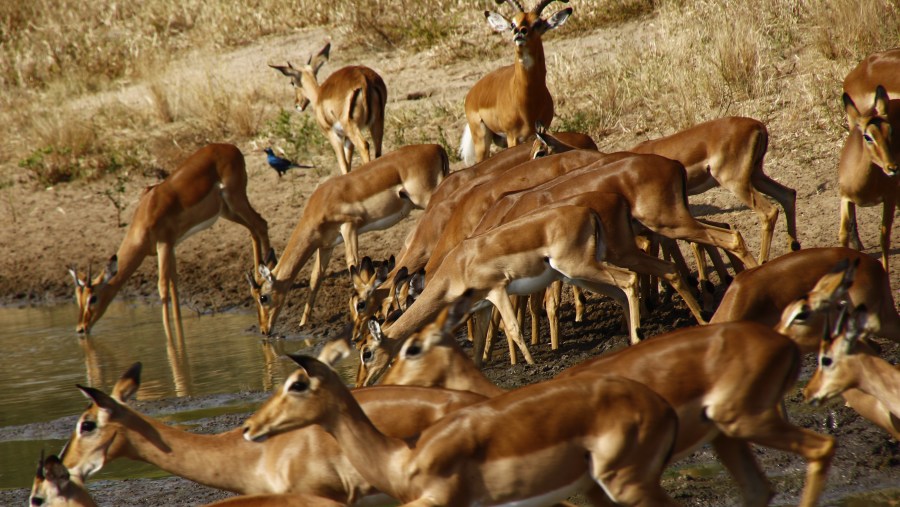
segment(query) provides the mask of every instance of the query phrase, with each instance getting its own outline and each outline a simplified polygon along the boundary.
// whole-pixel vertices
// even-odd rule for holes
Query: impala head
[[[252,272],[247,273],[246,277],[250,286],[251,296],[256,304],[258,317],[259,329],[262,334],[269,335],[274,329],[275,320],[285,299],[285,290],[279,290],[273,271],[277,263],[274,249],[270,249],[264,264],[258,266],[257,271],[259,278]]]
[[[454,352],[451,348],[455,333],[468,317],[472,303],[471,292],[467,293],[443,310],[435,321],[405,340],[397,356],[381,381],[383,385],[399,385],[442,386],[446,385],[446,368],[454,359]]]
[[[359,365],[356,383],[356,387],[373,385],[390,366],[392,358],[392,352],[389,347],[389,342],[383,334],[381,324],[374,319],[368,321],[368,336],[361,342],[359,353]],[[397,313],[391,315],[391,321],[396,319]]]
[[[557,12],[547,19],[542,18],[541,14],[545,7],[556,0],[542,0],[530,11],[526,11],[518,0],[505,0],[518,11],[511,20],[498,13],[485,10],[485,17],[493,30],[499,32],[511,32],[518,51],[525,47],[532,48],[541,47],[541,38],[543,34],[562,25],[572,13],[573,9],[570,7]],[[504,0],[496,0],[498,5],[504,3]],[[565,3],[569,0],[558,0]]]
[[[846,390],[855,387],[857,376],[853,370],[851,359],[853,355],[867,352],[867,346],[859,340],[866,339],[872,334],[867,325],[868,311],[864,304],[848,313],[849,305],[844,305],[834,329],[830,334],[826,332],[820,348],[818,360],[818,368],[803,391],[806,401],[814,405],[818,405],[838,396]]]
[[[889,176],[897,175],[897,161],[894,156],[892,148],[892,130],[888,116],[889,98],[884,86],[878,86],[876,90],[874,104],[871,110],[864,114],[860,112],[848,94],[844,92],[843,99],[844,107],[848,118],[848,122],[851,129],[857,129],[862,136],[864,147],[869,154],[873,163],[877,165]]]
[[[92,507],[96,505],[82,485],[71,477],[69,472],[56,455],[51,455],[45,459],[42,453],[29,499],[29,505],[33,506],[54,507]]]
[[[368,321],[380,311],[379,303],[374,296],[375,290],[385,282],[389,271],[393,269],[395,261],[393,255],[376,269],[371,259],[367,256],[362,259],[359,266],[350,266],[350,272],[351,280],[353,284],[355,293],[349,299],[350,320],[354,325],[351,340],[357,341],[362,330]]]
[[[779,332],[788,336],[799,345],[804,352],[818,351],[822,335],[827,333],[834,318],[834,314],[845,304],[849,296],[849,291],[855,279],[859,260],[841,259],[831,271],[818,280],[815,286],[804,296],[791,303],[783,310],[781,319],[777,328]]]
[[[559,139],[550,134],[539,120],[535,125],[535,139],[533,142],[530,154],[530,159],[542,158],[554,154],[561,153],[577,149],[576,147],[565,143]]]
[[[123,454],[127,447],[125,439],[123,421],[137,417],[124,403],[137,392],[140,384],[141,363],[134,363],[115,384],[111,396],[92,387],[77,386],[92,403],[81,415],[69,440],[62,451],[61,459],[72,475],[82,482],[92,474],[100,470],[110,458]]]
[[[269,66],[279,71],[284,75],[290,77],[292,85],[295,91],[295,108],[299,111],[304,111],[309,105],[311,98],[304,86],[318,87],[317,78],[317,73],[324,63],[328,60],[331,46],[329,41],[316,55],[310,56],[305,66],[296,68],[289,62],[284,66],[268,64]]]
[[[117,256],[113,254],[103,272],[93,278],[90,266],[86,278],[80,277],[74,267],[69,268],[69,272],[75,282],[75,296],[79,309],[79,317],[75,332],[89,334],[90,330],[103,314],[115,295],[115,291],[110,289],[108,284],[111,278],[117,274],[118,268]]]
[[[339,376],[328,366],[313,357],[288,354],[301,367],[287,377],[283,386],[268,400],[244,423],[243,430],[244,438],[249,441],[262,441],[272,435],[316,424],[327,425],[337,414],[340,397],[332,395],[329,391],[329,386],[340,386],[336,388],[346,390]]]

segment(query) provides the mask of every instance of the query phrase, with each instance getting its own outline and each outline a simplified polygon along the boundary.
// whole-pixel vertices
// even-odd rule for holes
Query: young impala
[[[111,257],[104,271],[93,279],[89,270],[87,278],[80,278],[75,268],[68,269],[76,284],[76,298],[79,308],[78,332],[87,334],[103,314],[118,292],[147,256],[157,255],[159,268],[158,289],[162,305],[162,318],[167,338],[172,339],[169,314],[170,303],[177,339],[182,342],[183,334],[177,287],[175,246],[197,232],[212,226],[219,216],[248,228],[252,239],[254,265],[259,265],[270,248],[267,223],[251,206],[246,195],[247,177],[244,158],[238,147],[228,144],[210,144],[197,151],[163,181],[146,189],[139,202],[127,232],[116,254]]]
[[[306,66],[297,69],[289,61],[286,66],[269,65],[290,78],[296,94],[295,107],[302,112],[312,102],[318,125],[333,147],[342,175],[350,171],[354,147],[359,149],[363,164],[381,156],[387,91],[384,81],[374,70],[364,66],[348,66],[335,71],[320,85],[315,74],[328,59],[331,45],[329,41],[315,56],[310,58]],[[374,145],[374,158],[370,153],[368,143],[360,132],[365,128],[369,129]]]
[[[470,89],[465,100],[465,111],[467,123],[461,141],[460,154],[467,166],[489,157],[491,143],[505,144],[510,147],[515,146],[534,134],[535,123],[539,121],[546,126],[550,126],[554,113],[553,99],[546,85],[546,67],[542,42],[542,35],[562,25],[572,13],[572,8],[563,9],[547,19],[541,17],[542,10],[555,0],[542,0],[530,11],[526,11],[518,0],[506,0],[519,12],[510,20],[498,13],[485,11],[487,22],[496,32],[511,32],[515,46],[515,63],[496,70],[483,77]],[[496,0],[499,5],[504,0]]]

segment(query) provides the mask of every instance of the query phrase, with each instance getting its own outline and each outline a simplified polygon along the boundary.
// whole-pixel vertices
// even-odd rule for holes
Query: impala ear
[[[313,74],[315,75],[328,59],[330,55],[331,44],[329,41],[316,55],[311,57],[308,63],[312,69]]]
[[[850,96],[845,92],[842,97],[842,101],[844,106],[845,112],[847,116],[849,127],[852,131],[858,124],[858,120],[861,114]]]
[[[457,300],[448,307],[447,316],[442,327],[442,332],[449,334],[453,333],[465,322],[468,317],[473,304],[473,289],[467,289],[462,296],[456,299]]]
[[[381,326],[376,320],[372,319],[373,320],[369,320],[368,325],[369,332],[376,344],[379,344],[383,341],[384,337]]]
[[[258,290],[262,287],[261,286],[256,280],[255,276],[253,275],[252,271],[247,271],[245,274],[247,280],[252,290]]]
[[[261,276],[265,280],[270,283],[274,282],[271,270],[266,266],[262,264],[258,266],[258,271]]]
[[[274,248],[270,248],[265,257],[264,262],[269,269],[274,269],[278,261]]]
[[[140,362],[135,362],[120,378],[116,383],[112,391],[111,396],[118,401],[125,404],[130,398],[136,394],[140,386],[140,376],[142,365]]]
[[[118,263],[117,256],[115,253],[109,260],[105,269],[101,283],[104,284],[108,283],[110,279],[116,275],[118,271]]]
[[[546,20],[546,27],[544,31],[555,29],[564,24],[572,13],[574,8],[569,7],[559,11]]]
[[[299,77],[299,74],[295,68],[288,61],[287,66],[282,65],[278,65],[268,64],[268,66],[280,72],[285,76],[290,77]]]
[[[317,359],[333,368],[338,363],[351,355],[351,347],[346,338],[342,336],[325,344],[325,345],[318,355]]]
[[[62,463],[56,455],[50,455],[44,460],[42,465],[43,471],[43,476],[52,483],[56,485],[59,490],[65,489],[68,485],[70,478],[70,474],[67,468]]]
[[[888,112],[889,97],[885,88],[881,85],[876,87],[873,109],[873,114],[880,116],[887,116]]]
[[[498,13],[490,11],[484,11],[484,14],[489,25],[495,32],[506,32],[512,30],[515,26],[506,17]]]
[[[854,348],[859,339],[863,338],[866,333],[866,325],[868,321],[868,311],[865,304],[859,304],[853,311],[849,318],[845,336],[846,346],[845,353],[850,354]]]
[[[114,412],[120,408],[119,402],[105,393],[97,389],[76,384],[76,386],[84,395],[90,399],[100,408],[110,412]]]
[[[77,287],[83,288],[85,287],[85,283],[80,279],[78,277],[76,269],[73,267],[71,267],[67,269],[69,273],[73,279]]]

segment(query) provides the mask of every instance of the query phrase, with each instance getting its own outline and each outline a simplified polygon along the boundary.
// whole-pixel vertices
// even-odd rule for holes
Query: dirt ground
[[[100,193],[109,182],[77,183],[42,190],[23,180],[14,189],[6,189],[0,215],[0,303],[7,305],[38,305],[72,298],[72,284],[65,267],[73,264],[84,270],[91,264],[95,273],[115,250],[125,230],[115,227],[115,210]],[[790,133],[790,123],[775,117],[769,125],[772,139],[766,165],[768,174],[798,191],[798,223],[802,246],[835,246],[839,221],[835,171],[841,138],[819,133],[816,138]],[[796,424],[835,435],[839,443],[822,504],[843,506],[845,499],[861,492],[900,486],[900,445],[848,409],[838,406],[816,410],[805,407],[796,388],[788,398],[788,411]],[[223,221],[177,248],[179,284],[184,304],[199,311],[234,309],[253,310],[243,273],[252,265],[246,231]],[[586,322],[574,324],[572,304],[563,306],[562,348],[552,353],[545,344],[534,350],[537,365],[510,367],[503,351],[498,351],[486,374],[506,388],[550,378],[566,367],[627,343],[619,327],[620,309],[597,295],[590,297]],[[319,179],[310,173],[291,172],[281,179],[266,165],[262,155],[243,145],[248,164],[250,201],[269,222],[272,243],[280,253]],[[366,62],[387,77],[392,96],[387,108],[404,109],[416,95],[458,103],[475,77],[503,62],[482,62],[480,67],[450,65],[438,79],[420,60],[399,54]],[[100,505],[199,505],[229,495],[177,478],[90,482],[90,489]],[[666,477],[664,486],[681,504],[692,506],[735,505],[738,493],[707,447],[680,463]],[[309,332],[319,337],[333,336],[344,326],[350,285],[340,248],[332,259]],[[753,214],[725,191],[715,190],[691,200],[697,215],[734,224],[743,232],[752,251],[758,251],[758,223]],[[274,54],[310,47],[324,35],[315,30],[222,55],[218,65],[238,74],[258,66]],[[773,504],[795,504],[803,485],[804,463],[788,454],[759,449],[757,456],[779,493]],[[360,239],[361,254],[380,259],[396,253],[421,211],[389,231],[370,233]],[[695,323],[683,303],[664,304],[648,315],[640,327],[646,337]],[[309,266],[298,277],[277,329],[288,341],[297,338],[300,312],[308,283]],[[0,430],[0,440],[63,437],[75,423],[72,417],[50,423]],[[154,259],[147,259],[118,297],[152,301],[156,296],[156,267]],[[870,254],[877,255],[877,224],[880,208],[860,211],[861,234]],[[224,416],[199,421],[198,432],[217,432],[239,425],[243,416]],[[132,198],[122,217],[128,221],[142,187],[153,180],[136,178],[127,183],[126,194]],[[0,491],[0,505],[24,505],[27,498],[27,489]],[[773,256],[786,253],[788,240],[780,217],[773,246]],[[620,149],[632,144],[634,134],[602,140],[603,150]],[[175,400],[136,404],[151,413],[171,412]],[[609,42],[594,34],[566,42],[592,49]],[[361,56],[334,51],[326,73]],[[140,98],[140,90],[125,87],[115,99],[127,104]],[[168,146],[171,168],[194,148],[178,150]],[[885,356],[896,363],[900,356],[897,346],[886,345]],[[800,380],[808,378],[814,367],[813,358],[807,358]],[[180,409],[204,400],[180,400]],[[264,399],[265,393],[250,393],[248,399]],[[548,53],[558,48],[553,40],[547,42]],[[630,33],[626,26],[609,38]],[[246,73],[247,79],[260,79],[257,73]],[[899,287],[895,268],[891,285]],[[285,81],[264,84],[287,87]],[[451,128],[461,131],[461,120]],[[284,101],[292,100],[285,88]]]

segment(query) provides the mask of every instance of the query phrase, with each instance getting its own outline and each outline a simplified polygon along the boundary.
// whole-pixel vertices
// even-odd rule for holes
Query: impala
[[[645,141],[629,149],[633,152],[657,154],[680,162],[685,166],[687,174],[686,189],[689,195],[696,195],[716,186],[721,186],[729,190],[758,215],[762,226],[760,252],[757,259],[760,264],[767,260],[778,214],[778,210],[768,202],[766,195],[777,201],[784,210],[792,250],[797,250],[801,247],[797,239],[795,206],[796,192],[772,179],[763,171],[763,162],[768,146],[768,133],[764,124],[754,119],[742,117],[725,117],[703,123],[663,138]]]
[[[312,102],[318,125],[333,147],[342,174],[347,174],[350,170],[354,148],[359,149],[363,164],[372,161],[368,144],[361,131],[366,127],[370,132],[374,146],[374,158],[381,157],[387,89],[383,79],[373,69],[363,66],[348,66],[335,71],[320,85],[316,76],[322,65],[328,60],[331,46],[330,41],[315,56],[311,56],[306,66],[296,69],[289,61],[286,66],[268,64],[290,78],[296,94],[295,107],[302,112]]]
[[[874,105],[870,111],[863,113],[859,111],[850,96],[845,93],[843,99],[851,131],[842,149],[838,170],[838,181],[841,198],[841,217],[839,240],[843,246],[852,246],[857,249],[863,248],[857,229],[856,206],[875,206],[882,202],[883,210],[880,233],[880,243],[882,250],[882,263],[886,271],[890,274],[889,263],[890,238],[898,191],[897,163],[900,158],[900,143],[893,143],[891,131],[900,128],[900,101],[891,101],[883,87],[876,88]]]
[[[177,289],[175,246],[190,236],[211,226],[219,216],[246,227],[252,237],[254,265],[261,263],[263,253],[270,250],[267,222],[251,207],[246,195],[247,177],[244,158],[238,147],[228,144],[210,144],[197,151],[163,181],[146,189],[138,204],[130,225],[118,250],[110,259],[104,271],[94,279],[89,269],[87,278],[80,278],[75,268],[70,268],[69,272],[76,283],[76,297],[79,307],[79,320],[76,331],[87,334],[103,314],[115,296],[148,255],[156,255],[158,259],[158,290],[162,304],[162,318],[167,338],[172,339],[169,304],[171,303],[176,335],[179,341],[184,338]]]
[[[330,177],[316,188],[308,200],[299,222],[292,232],[281,258],[273,268],[260,264],[259,271],[264,283],[256,283],[253,276],[248,277],[253,297],[257,304],[260,333],[269,334],[274,330],[276,319],[285,302],[292,283],[311,256],[316,254],[310,280],[310,288],[300,325],[307,324],[322,279],[335,246],[344,241],[347,266],[358,264],[358,235],[373,230],[383,230],[397,223],[413,209],[427,206],[432,193],[449,170],[447,154],[438,144],[406,146],[387,154],[361,167],[351,175],[347,174]]]
[[[465,101],[466,126],[461,141],[460,154],[467,166],[489,157],[491,143],[495,142],[512,147],[518,145],[534,134],[536,120],[549,127],[554,114],[553,100],[546,85],[546,68],[542,40],[545,33],[562,25],[572,13],[572,8],[566,8],[545,19],[541,17],[542,10],[555,0],[542,0],[530,11],[526,12],[518,0],[507,0],[519,12],[510,20],[498,13],[485,11],[485,16],[490,27],[497,32],[511,32],[515,46],[515,63],[496,70],[481,78],[467,93]],[[499,5],[504,0],[496,0]]]
[[[900,48],[895,48],[867,56],[852,70],[848,73],[843,82],[843,91],[850,96],[853,102],[859,104],[868,104],[873,102],[875,91],[878,86],[883,86],[890,95],[900,96]]]
[[[42,457],[37,470],[29,500],[29,505],[47,507],[98,507],[82,484],[72,479],[67,469],[54,454],[45,459]],[[339,507],[346,505],[330,499],[302,494],[261,494],[234,497],[204,505],[208,507]]]
[[[140,363],[136,363],[120,378],[110,395],[91,387],[79,387],[92,403],[80,417],[73,433],[62,454],[62,460],[76,478],[82,481],[112,460],[123,457],[149,462],[171,473],[208,486],[243,494],[304,493],[349,503],[377,493],[352,467],[336,442],[318,428],[280,434],[261,445],[245,442],[239,429],[213,435],[196,434],[177,429],[139,413],[125,403],[139,388]],[[430,389],[383,391],[374,388],[353,391],[380,429],[398,438],[410,438],[450,411],[484,399],[478,395]]]
[[[884,429],[896,439],[900,438],[900,369],[877,356],[873,350],[861,340],[867,338],[871,334],[867,320],[871,315],[864,305],[856,306],[844,328],[840,323],[832,336],[826,333],[819,352],[818,368],[803,391],[806,400],[815,405],[843,394],[849,405],[858,411],[860,406],[864,407],[866,417]]]
[[[384,435],[367,418],[340,379],[330,368],[311,357],[291,356],[301,367],[290,375],[281,389],[244,423],[245,439],[255,441],[286,430],[318,424],[335,437],[354,465],[376,487],[410,505],[550,505],[589,488],[596,481],[617,505],[675,505],[659,485],[660,475],[667,462],[676,428],[673,411],[656,395],[638,383],[615,377],[598,376],[589,381],[555,381],[532,385],[457,411],[426,429],[412,446],[401,440]]]
[[[640,382],[659,394],[671,404],[679,415],[679,431],[675,453],[676,459],[688,454],[702,444],[710,441],[726,468],[735,476],[743,493],[745,505],[766,505],[772,493],[765,477],[757,465],[749,444],[756,444],[798,454],[808,461],[806,484],[800,506],[814,506],[823,488],[835,445],[833,439],[793,425],[785,420],[780,410],[781,400],[795,382],[800,369],[800,352],[792,341],[767,326],[751,322],[736,322],[682,329],[662,335],[608,355],[589,360],[562,373],[559,378],[575,377],[587,382],[592,375],[605,374],[619,375]]]

